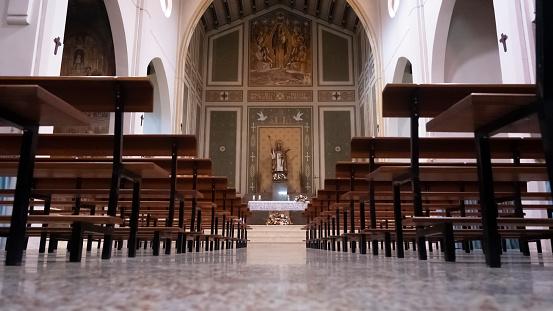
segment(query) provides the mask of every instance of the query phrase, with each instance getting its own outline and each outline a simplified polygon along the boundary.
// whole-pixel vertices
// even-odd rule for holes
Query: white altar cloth
[[[299,210],[303,211],[307,208],[308,204],[307,202],[285,201],[249,201],[248,204],[250,211],[258,210],[275,211],[295,210]]]

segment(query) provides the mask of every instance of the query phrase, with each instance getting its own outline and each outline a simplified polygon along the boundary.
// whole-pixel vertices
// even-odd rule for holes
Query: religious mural
[[[313,168],[312,121],[312,108],[308,107],[249,107],[248,112],[248,137],[249,141],[248,152],[248,167],[247,185],[249,193],[272,193],[272,183],[276,173],[282,173],[286,170],[287,187],[290,194],[310,193],[313,188],[313,179],[312,172]],[[286,163],[281,162],[280,170],[274,154],[277,149],[286,151]]]
[[[251,20],[250,25],[249,54],[249,86],[312,86],[312,66],[311,21],[284,10],[276,10]]]
[[[62,64],[61,75],[66,76],[102,76],[107,75],[107,65],[105,57],[104,47],[102,42],[91,35],[86,33],[78,33],[72,35],[65,39],[63,51],[63,60]]]
[[[91,0],[76,1],[72,0],[68,2],[68,7],[60,75],[64,76],[114,76],[116,71],[113,41],[108,17],[103,2]],[[88,112],[87,114],[93,123],[89,126],[54,127],[54,133],[87,133],[104,134],[109,132],[110,112]]]

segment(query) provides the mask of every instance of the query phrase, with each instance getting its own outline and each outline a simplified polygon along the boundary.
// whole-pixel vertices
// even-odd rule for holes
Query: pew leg
[[[176,249],[176,253],[178,254],[182,253],[183,245],[183,235],[182,233],[178,233],[177,238]]]
[[[417,242],[415,238],[412,242],[413,246],[413,251],[416,252],[417,250]]]
[[[88,235],[87,242],[87,246],[86,250],[87,252],[91,252],[92,248],[92,245],[93,239],[92,235]]]
[[[360,238],[360,253],[362,254],[366,254],[367,252],[367,242],[366,237],[363,233]]]
[[[372,240],[372,248],[373,252],[372,252],[374,256],[378,256],[379,251],[378,248],[378,240]]]
[[[385,257],[392,257],[391,240],[391,234],[388,232],[386,232],[384,236],[385,252]]]
[[[524,237],[523,237],[519,239],[520,243],[520,248],[524,256],[530,256],[529,246],[528,244],[528,240]]]
[[[506,239],[502,239],[502,250],[503,252],[507,252],[507,243]]]
[[[106,234],[105,236],[104,234],[104,243],[102,251],[102,259],[110,259],[111,257],[111,252],[113,237],[110,235]]]
[[[45,253],[46,244],[47,234],[46,232],[42,232],[41,234],[39,248],[39,253]]]
[[[356,253],[356,246],[357,248],[356,243],[357,245],[356,241],[352,241],[351,244],[351,251],[352,253]]]
[[[432,253],[433,253],[433,243],[430,241],[429,240],[428,247],[428,251]]]
[[[343,252],[348,252],[347,239],[345,238],[343,238],[342,244]]]
[[[209,240],[209,239],[207,236],[205,239],[205,250],[206,252],[210,250],[209,243],[210,245]],[[212,249],[212,244],[211,246],[211,251]]]
[[[200,237],[198,236],[197,235],[195,243],[196,245],[196,252],[200,252],[200,248],[201,246],[200,241]]]
[[[470,253],[471,248],[470,245],[470,241],[463,241],[463,246],[465,253]]]
[[[153,256],[159,256],[160,248],[160,242],[161,244],[160,237],[160,233],[159,231],[155,231],[154,234],[154,238],[152,243],[153,251]]]
[[[167,255],[171,254],[172,240],[171,238],[167,238],[165,242],[166,245],[165,250],[165,254]]]
[[[529,253],[529,249],[528,240],[524,239],[519,239],[519,247],[521,252],[524,253],[527,248]]]
[[[188,251],[191,252],[193,251],[193,240],[189,240],[191,241],[188,241]]]
[[[456,258],[455,251],[455,244],[453,226],[450,222],[444,225],[442,245],[442,250],[444,253],[445,261],[450,262],[455,262]]]
[[[536,243],[537,253],[541,254],[542,252],[541,240],[536,240]]]
[[[56,239],[55,235],[50,235],[50,238],[48,248],[48,253],[54,253],[54,252],[56,248]]]
[[[80,222],[74,222],[72,230],[70,248],[70,262],[80,262],[82,257],[83,239],[84,233],[83,228],[83,224]]]

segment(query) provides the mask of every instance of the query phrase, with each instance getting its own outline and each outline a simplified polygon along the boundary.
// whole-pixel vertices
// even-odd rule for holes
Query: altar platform
[[[250,211],[303,211],[307,208],[308,204],[307,202],[285,201],[249,201],[248,204]]]

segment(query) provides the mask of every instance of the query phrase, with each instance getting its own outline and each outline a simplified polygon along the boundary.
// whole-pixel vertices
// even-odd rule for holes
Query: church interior
[[[553,70],[553,1],[543,0],[0,0],[0,310],[516,310],[550,310],[553,303],[553,209],[550,182],[553,177]]]

